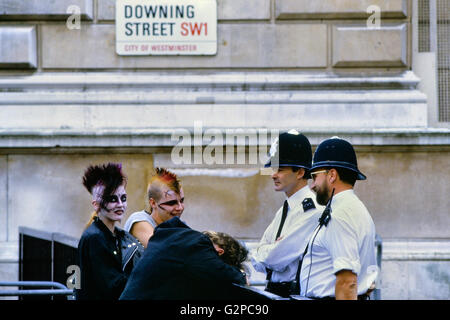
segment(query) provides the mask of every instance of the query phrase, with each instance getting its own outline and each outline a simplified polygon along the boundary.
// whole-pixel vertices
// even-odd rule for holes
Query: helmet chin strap
[[[324,225],[326,227],[328,224],[331,218],[331,204],[333,196],[334,196],[335,188],[333,188],[331,196],[323,212],[321,217],[319,219],[319,225],[322,226]]]

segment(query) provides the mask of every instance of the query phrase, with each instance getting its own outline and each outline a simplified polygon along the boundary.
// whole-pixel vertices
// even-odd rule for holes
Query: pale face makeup
[[[100,208],[98,212],[99,218],[108,226],[113,225],[117,222],[120,222],[124,216],[127,206],[127,196],[124,185],[120,185],[115,191],[112,195],[106,196],[106,203],[104,208]]]

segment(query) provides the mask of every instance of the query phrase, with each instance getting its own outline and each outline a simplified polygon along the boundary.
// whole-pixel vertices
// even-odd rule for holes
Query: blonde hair
[[[95,211],[91,214],[90,218],[86,224],[84,228],[85,229],[87,229],[93,222],[96,217],[98,217],[98,215],[97,211]]]

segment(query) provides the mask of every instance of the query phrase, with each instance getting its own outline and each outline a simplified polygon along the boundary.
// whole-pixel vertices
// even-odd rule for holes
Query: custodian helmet
[[[357,180],[365,180],[366,176],[360,172],[357,166],[357,161],[356,154],[353,147],[349,142],[338,137],[332,137],[332,138],[325,140],[320,143],[316,149],[314,154],[313,159],[311,170],[318,168],[325,167],[337,167],[347,169],[353,171],[357,173]]]
[[[311,167],[312,153],[311,145],[307,137],[295,130],[291,130],[283,133],[282,132],[272,145],[270,151],[270,160],[265,165],[265,167],[278,167],[287,166],[304,168],[306,172],[305,178],[309,178],[309,171]]]

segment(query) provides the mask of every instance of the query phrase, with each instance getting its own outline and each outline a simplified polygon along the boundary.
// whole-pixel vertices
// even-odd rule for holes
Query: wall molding
[[[450,260],[450,238],[444,238],[442,239],[384,239],[382,249],[382,261],[435,261]],[[0,242],[0,263],[18,263],[18,241],[12,242]],[[243,240],[247,244],[249,248],[253,248],[258,242],[258,240]]]
[[[98,130],[76,130],[62,128],[58,130],[46,129],[0,129],[0,148],[5,149],[1,152],[9,153],[15,150],[35,148],[52,149],[51,152],[71,152],[65,148],[79,148],[72,151],[77,152],[90,151],[100,148],[113,148],[119,152],[139,152],[138,148],[153,148],[147,152],[154,152],[154,148],[171,148],[177,145],[184,146],[177,137],[172,140],[172,134],[177,133],[176,129],[139,129],[131,130],[126,128],[122,129]],[[401,128],[383,129],[350,129],[346,130],[333,128],[326,130],[314,130],[306,128],[301,132],[308,137],[312,145],[316,145],[326,138],[336,135],[351,142],[354,146],[361,146],[360,151],[369,151],[379,147],[391,147],[391,151],[404,151],[409,147],[409,151],[424,151],[423,146],[432,151],[444,151],[446,147],[450,145],[450,128],[405,129]],[[270,145],[270,131],[266,128],[240,128],[236,129],[230,128],[223,128],[222,133],[229,132],[236,136],[244,137],[264,130],[269,132],[267,141],[257,145]],[[242,139],[236,139],[235,146],[242,145]],[[188,132],[192,135],[192,128],[186,127],[183,132]],[[244,141],[246,146],[254,145],[251,140]],[[209,140],[203,139],[203,146],[210,145]],[[278,128],[279,131],[291,129],[292,128]],[[209,128],[204,128],[203,133]]]
[[[129,73],[106,72],[102,73],[41,73],[19,76],[0,76],[0,148],[19,150],[25,148],[111,148],[120,149],[173,147],[179,141],[171,139],[173,131],[181,128],[191,132],[196,121],[202,121],[203,132],[209,129],[229,130],[243,136],[264,130],[288,130],[297,127],[316,144],[336,134],[358,146],[450,146],[450,128],[427,128],[427,111],[426,96],[416,88],[420,80],[413,72],[409,71],[387,75],[319,74],[288,71],[284,72],[274,72],[152,73],[145,72]]]
[[[415,89],[421,80],[411,71],[407,71],[387,73],[374,73],[366,72],[362,74],[350,72],[340,74],[334,73],[309,73],[293,71],[251,72],[246,71],[234,72],[186,72],[178,71],[176,72],[98,72],[46,72],[20,76],[0,76],[0,92],[9,92],[39,89],[38,90],[46,89],[53,92],[62,89],[79,89],[84,92],[90,89],[148,89],[153,91],[157,89],[211,89],[215,91],[227,90],[233,92],[254,90],[265,91],[271,90],[336,89],[340,88],[369,90],[380,89]]]
[[[404,260],[424,260],[428,261],[439,260],[450,260],[450,239],[386,239],[383,243],[383,261]]]

